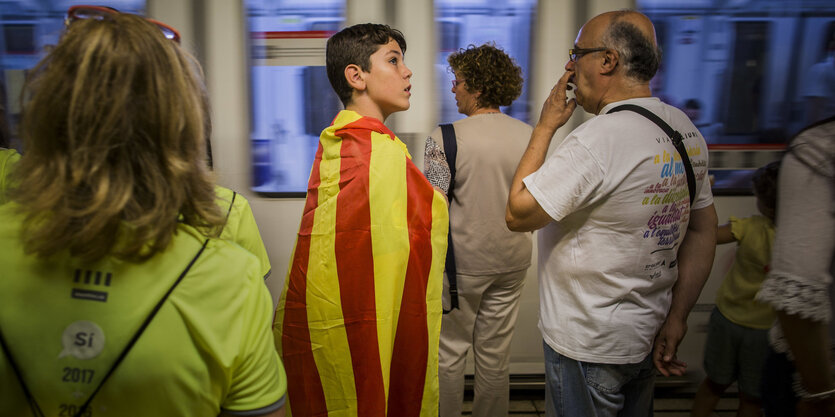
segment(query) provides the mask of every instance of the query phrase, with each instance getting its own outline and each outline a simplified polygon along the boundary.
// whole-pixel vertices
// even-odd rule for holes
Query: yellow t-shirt
[[[262,276],[265,280],[272,271],[267,251],[260,236],[259,230],[250,206],[246,198],[230,189],[217,185],[215,189],[218,205],[227,213],[227,222],[223,229],[220,237],[236,243],[255,255],[258,259]]]
[[[8,201],[5,196],[8,186],[8,182],[7,178],[11,170],[11,167],[20,159],[20,155],[13,149],[8,149],[0,148],[0,205]]]
[[[91,416],[215,416],[222,412],[268,411],[282,406],[286,389],[286,378],[271,337],[271,298],[261,276],[255,256],[230,242],[211,238],[201,253],[205,238],[189,226],[182,225],[165,251],[142,263],[129,263],[109,257],[88,265],[65,253],[46,259],[25,254],[19,242],[20,219],[15,202],[0,208],[0,292],[0,329],[26,384],[46,416],[71,415],[85,402],[154,307],[184,271],[185,275],[92,402]],[[7,356],[0,355],[0,415],[25,416],[31,412]]]
[[[767,329],[771,327],[775,317],[771,306],[755,301],[755,295],[759,290],[770,265],[772,244],[774,240],[774,223],[764,216],[756,215],[751,217],[740,219],[730,216],[731,231],[738,243],[734,264],[728,272],[717,293],[716,304],[723,315],[731,321],[742,326],[759,329]]]

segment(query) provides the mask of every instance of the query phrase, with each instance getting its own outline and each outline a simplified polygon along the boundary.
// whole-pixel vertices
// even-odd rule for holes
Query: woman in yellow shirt
[[[0,206],[0,376],[0,415],[149,416],[282,415],[286,381],[270,332],[272,303],[256,256],[217,236],[225,220],[205,158],[208,102],[198,63],[179,47],[176,31],[161,23],[102,7],[74,6],[68,13],[68,29],[58,44],[33,71],[24,91],[29,99],[24,108],[21,135],[26,152],[12,172],[11,202]]]

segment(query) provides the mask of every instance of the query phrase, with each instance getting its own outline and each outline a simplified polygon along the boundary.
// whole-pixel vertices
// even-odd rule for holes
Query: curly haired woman
[[[452,91],[455,96],[459,113],[469,116],[453,123],[457,148],[454,184],[450,185],[450,170],[445,157],[441,129],[436,129],[426,141],[425,171],[431,182],[450,195],[450,223],[457,275],[457,284],[460,307],[443,316],[440,344],[440,416],[461,416],[464,387],[464,373],[467,351],[473,349],[475,365],[473,416],[507,416],[509,404],[509,350],[526,273],[531,261],[531,233],[509,232],[505,222],[505,208],[511,181],[518,163],[526,148],[532,129],[529,125],[502,113],[499,106],[509,106],[521,93],[523,81],[520,67],[502,50],[491,44],[471,46],[450,55],[448,61],[454,76]],[[450,307],[449,279],[445,279],[444,306]]]

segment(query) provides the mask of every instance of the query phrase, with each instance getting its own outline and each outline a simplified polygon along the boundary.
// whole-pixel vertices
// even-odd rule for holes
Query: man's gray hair
[[[620,55],[620,62],[626,67],[626,76],[645,83],[651,80],[657,71],[661,62],[662,54],[660,47],[654,46],[652,40],[646,37],[634,24],[620,20],[617,15],[614,20],[602,37],[602,42],[605,47],[617,50]]]

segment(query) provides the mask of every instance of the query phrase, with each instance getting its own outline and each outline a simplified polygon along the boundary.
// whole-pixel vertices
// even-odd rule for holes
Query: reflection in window
[[[654,21],[664,56],[660,72],[652,81],[653,95],[684,110],[701,131],[711,148],[711,169],[716,179],[715,189],[750,189],[750,174],[743,172],[717,172],[758,168],[762,157],[740,157],[733,152],[774,152],[774,145],[780,149],[803,126],[835,112],[835,2],[819,0],[796,1],[770,0],[722,0],[714,1],[638,0],[638,7]]]
[[[515,60],[522,69],[524,81],[523,90],[519,98],[514,101],[512,105],[501,109],[505,113],[526,122],[530,121],[528,102],[531,33],[536,0],[435,0],[437,26],[440,34],[439,44],[441,48],[437,55],[436,62],[437,79],[439,83],[440,121],[446,123],[465,117],[458,113],[453,94],[450,92],[453,76],[448,66],[447,57],[460,48],[466,48],[469,44],[478,45],[488,42],[493,42]]]
[[[264,194],[278,196],[303,196],[306,191],[308,179],[322,129],[329,125],[342,106],[338,98],[330,86],[325,69],[325,44],[328,37],[342,26],[344,18],[344,0],[246,0],[246,6],[251,46],[251,130],[253,165],[253,190]]]
[[[19,140],[14,133],[20,118],[20,104],[18,99],[22,88],[26,71],[34,67],[45,55],[46,48],[57,43],[64,28],[64,20],[68,7],[74,3],[58,0],[3,0],[0,9],[0,70],[0,119],[0,128],[8,125],[8,132],[0,132],[11,135],[11,144],[19,149]],[[84,4],[109,6],[125,12],[143,14],[146,0],[115,0],[113,1],[85,1]]]

